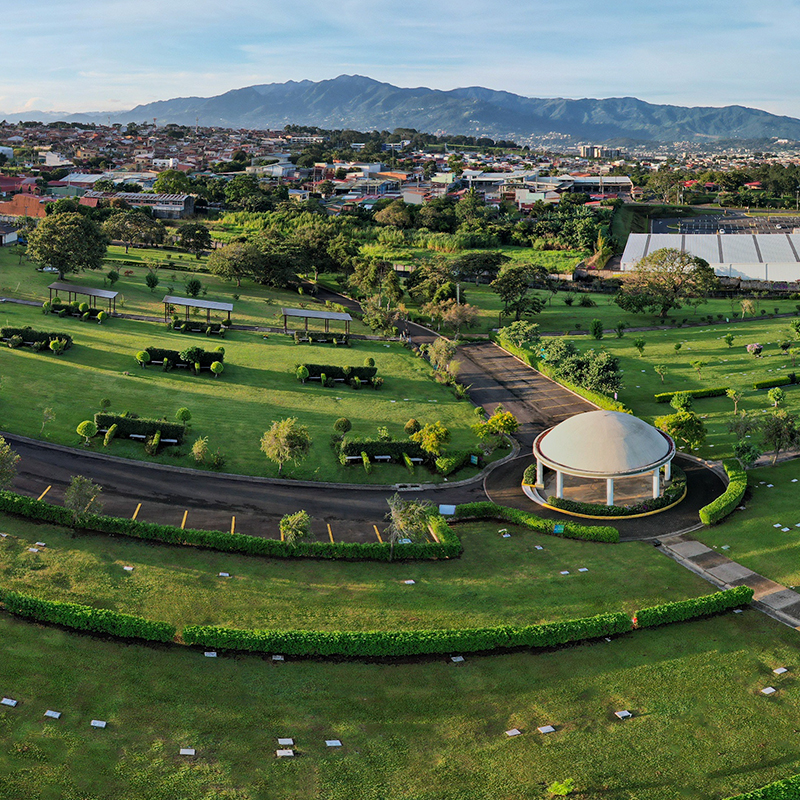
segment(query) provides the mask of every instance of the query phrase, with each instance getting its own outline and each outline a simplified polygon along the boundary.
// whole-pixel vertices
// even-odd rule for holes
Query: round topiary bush
[[[216,378],[224,371],[224,366],[222,362],[218,361],[213,361],[209,368]]]
[[[373,367],[375,366],[375,362],[374,358],[370,357],[367,357],[364,361],[364,366],[367,367]]]
[[[418,432],[421,428],[421,426],[417,419],[411,418],[406,422],[404,426],[404,430],[408,436]]]
[[[105,311],[101,311],[97,316],[98,324],[102,324],[104,322],[108,319],[108,315]]]
[[[150,355],[147,351],[140,351],[135,354],[135,359],[143,369],[151,360]]]
[[[338,432],[343,434],[348,432],[352,427],[350,420],[344,417],[340,417],[335,421],[334,426],[334,430]]]

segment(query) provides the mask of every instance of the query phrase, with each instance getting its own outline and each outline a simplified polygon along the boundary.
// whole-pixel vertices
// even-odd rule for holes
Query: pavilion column
[[[542,461],[537,459],[536,476],[536,486],[543,486],[544,480],[544,465]]]
[[[664,466],[664,473],[665,481],[671,481],[671,461],[668,461]]]
[[[563,498],[563,473],[560,471],[556,471],[556,498]]]
[[[606,506],[614,506],[614,478],[606,478]]]
[[[658,498],[660,495],[660,467],[652,472],[652,495],[654,499]]]

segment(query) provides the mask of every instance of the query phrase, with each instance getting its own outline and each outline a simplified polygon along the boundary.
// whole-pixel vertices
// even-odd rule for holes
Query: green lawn
[[[717,548],[728,547],[723,553],[736,561],[773,580],[790,587],[800,586],[800,527],[800,507],[797,500],[800,483],[800,461],[790,461],[779,465],[752,470],[748,474],[750,496],[744,503],[746,511],[736,511],[717,526],[705,529],[697,536],[706,544]],[[783,532],[783,527],[788,527],[790,532]],[[773,527],[780,522],[780,528]]]
[[[244,628],[274,627],[282,629],[379,630],[493,626],[506,623],[524,625],[622,610],[631,613],[642,607],[709,593],[711,586],[643,543],[611,545],[558,539],[521,528],[509,528],[512,538],[502,539],[495,524],[476,523],[456,526],[464,544],[463,557],[442,562],[391,563],[270,560],[166,546],[149,546],[137,541],[90,534],[75,537],[67,530],[0,516],[0,530],[13,535],[0,543],[0,586],[48,598],[100,606],[177,624],[219,624]],[[47,549],[38,555],[27,551],[37,541],[46,541]],[[234,578],[218,579],[218,572],[229,572]],[[123,564],[136,567],[130,574],[122,570]],[[402,584],[405,578],[417,581],[413,587]]]
[[[70,332],[76,344],[61,357],[24,349],[0,348],[0,370],[3,387],[3,430],[40,438],[43,408],[55,408],[56,420],[44,429],[47,440],[77,447],[76,426],[98,410],[101,398],[110,398],[112,411],[132,411],[144,417],[173,419],[177,408],[187,406],[193,415],[189,444],[178,451],[166,447],[156,460],[189,466],[188,447],[197,436],[208,436],[211,450],[221,449],[227,460],[226,471],[275,477],[278,469],[259,452],[260,437],[274,420],[294,415],[309,428],[314,442],[309,457],[288,473],[295,478],[390,484],[410,480],[404,467],[378,464],[368,477],[361,468],[341,468],[329,446],[334,420],[344,415],[352,421],[354,435],[376,437],[378,426],[385,426],[395,438],[406,438],[402,427],[411,416],[423,423],[441,420],[452,431],[451,450],[465,449],[478,443],[470,427],[476,421],[470,402],[456,400],[452,391],[432,381],[430,366],[397,343],[357,341],[350,349],[328,345],[294,345],[290,338],[273,334],[266,340],[256,333],[230,332],[222,342],[226,350],[224,375],[215,380],[208,372],[196,377],[178,369],[165,374],[158,366],[140,370],[133,355],[147,345],[180,350],[192,344],[207,347],[220,345],[219,339],[170,331],[161,325],[114,318],[103,326],[50,315],[28,306],[6,304],[2,307],[1,324]],[[386,383],[380,391],[367,388],[357,391],[340,384],[330,390],[315,383],[299,384],[293,375],[295,363],[302,362],[360,365],[371,355]],[[146,459],[142,445],[117,439],[110,448],[111,454]],[[424,481],[433,477],[418,467],[415,479]],[[475,475],[475,468],[467,468],[458,477]],[[103,449],[101,440],[94,441],[93,449]]]
[[[574,777],[580,800],[716,800],[794,774],[800,767],[797,720],[800,709],[796,633],[753,611],[635,633],[612,641],[545,652],[469,658],[458,666],[446,660],[380,664],[291,661],[278,665],[258,656],[204,658],[201,652],[171,647],[148,647],[71,634],[0,615],[4,655],[0,665],[1,692],[20,701],[18,708],[0,710],[0,797],[105,800],[193,798],[243,800],[324,798],[328,800],[539,800],[550,782]],[[297,756],[294,760],[276,760],[277,737],[293,737]],[[535,728],[552,722],[558,730],[545,738]],[[625,708],[636,716],[620,723],[612,712]],[[47,708],[64,713],[58,722],[42,718]],[[180,747],[196,748],[196,758],[180,758]],[[779,689],[771,699],[758,693],[767,684]],[[89,727],[90,719],[107,720],[105,731]],[[791,671],[778,679],[770,670],[783,664]],[[326,748],[327,738],[341,739],[342,749]],[[523,734],[512,739],[503,733],[514,726]]]

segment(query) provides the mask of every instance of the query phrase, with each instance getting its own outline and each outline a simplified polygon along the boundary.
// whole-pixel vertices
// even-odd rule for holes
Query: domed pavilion
[[[633,415],[607,410],[599,410],[576,415],[546,430],[535,439],[533,450],[537,463],[536,486],[544,489],[544,467],[555,470],[555,497],[564,498],[565,476],[573,476],[581,480],[570,482],[582,488],[575,498],[587,502],[599,502],[595,497],[599,488],[595,482],[605,481],[605,505],[615,505],[615,485],[639,487],[625,493],[641,496],[641,487],[645,488],[645,497],[651,495],[642,479],[651,476],[652,498],[658,498],[662,491],[661,471],[664,467],[664,482],[671,479],[671,462],[676,452],[675,444],[670,436]]]

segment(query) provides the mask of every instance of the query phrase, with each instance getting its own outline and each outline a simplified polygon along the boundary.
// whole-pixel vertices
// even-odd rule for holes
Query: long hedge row
[[[638,627],[652,627],[677,622],[721,612],[750,603],[753,598],[754,593],[753,589],[747,586],[739,586],[731,589],[703,596],[642,609],[636,614],[636,622]]]
[[[687,394],[696,399],[711,397],[716,397],[725,395],[729,387],[711,387],[700,389],[689,389],[655,394],[655,400],[659,403],[666,403],[671,401],[676,393]]]
[[[364,451],[370,459],[383,455],[388,455],[392,457],[392,461],[403,464],[403,456],[404,452],[410,458],[422,458],[428,461],[430,457],[419,444],[410,440],[390,441],[385,441],[378,439],[368,439],[356,437],[345,437],[342,441],[339,448],[340,456],[358,456]]]
[[[208,368],[214,361],[224,362],[224,350],[207,351],[197,347],[189,347],[182,351],[168,349],[149,346],[144,348],[144,351],[148,353],[151,362],[168,360],[174,366],[178,364],[188,364],[191,366],[198,362],[203,368]],[[182,358],[182,354],[191,355],[191,362]]]
[[[630,618],[622,611],[592,617],[538,625],[520,626],[503,625],[483,628],[394,631],[366,631],[362,632],[322,631],[243,630],[216,626],[188,626],[182,631],[185,643],[224,649],[282,653],[290,655],[313,656],[388,657],[487,651],[519,647],[546,647],[627,632],[633,627]]]
[[[177,439],[179,444],[183,442],[187,427],[181,423],[152,419],[124,416],[117,414],[102,412],[97,412],[94,416],[94,421],[99,430],[109,430],[112,426],[117,425],[116,436],[121,437],[127,437],[131,434],[143,435],[149,437],[160,431],[162,438],[171,439]]]
[[[176,633],[176,627],[164,622],[152,621],[136,616],[105,609],[66,602],[43,600],[17,592],[0,590],[0,600],[7,611],[15,615],[60,625],[77,630],[108,634],[119,637],[144,639],[149,641],[172,642]]]
[[[365,366],[344,366],[305,363],[301,364],[296,364],[292,372],[295,373],[298,367],[303,366],[308,370],[309,378],[318,378],[323,374],[332,379],[340,379],[349,380],[356,377],[363,381],[369,381],[377,375],[377,368]]]
[[[436,531],[440,542],[398,543],[392,549],[388,543],[372,542],[301,542],[289,544],[280,540],[212,530],[182,529],[178,526],[162,525],[124,518],[89,514],[81,518],[81,529],[179,545],[197,546],[221,551],[277,558],[310,558],[340,560],[372,560],[377,561],[438,559],[458,557],[463,549],[460,539],[449,527],[443,519],[441,524],[434,516],[431,523]],[[7,491],[0,491],[0,511],[36,520],[70,527],[74,524],[69,509]]]
[[[788,375],[784,375],[753,382],[753,388],[756,390],[766,389],[776,387],[787,385],[794,383]]]
[[[496,341],[501,347],[547,377],[602,409],[632,414],[632,409],[606,395],[579,386],[556,376],[554,371],[546,362],[539,359],[529,350],[518,347],[503,337],[497,336]]]
[[[729,478],[729,483],[724,493],[707,505],[699,510],[699,518],[703,524],[710,525],[717,523],[735,510],[739,505],[747,489],[747,477],[746,472],[736,460],[731,459],[723,461],[723,466]]]
[[[499,505],[494,503],[484,501],[458,505],[455,514],[455,519],[461,521],[476,519],[496,519],[529,528],[543,533],[556,535],[565,538],[614,543],[619,542],[619,531],[615,528],[608,526],[588,526],[569,521],[562,523],[542,518],[532,513]],[[564,529],[558,533],[554,531],[556,525],[560,525]]]
[[[728,800],[797,800],[800,796],[800,775],[795,775],[790,777],[764,786],[758,789],[732,797],[726,799]]]
[[[9,339],[13,336],[21,336],[24,342],[40,343],[49,346],[50,341],[58,339],[66,342],[65,350],[69,349],[73,343],[73,339],[69,334],[63,333],[39,331],[28,326],[23,328],[17,327],[5,326],[0,328],[0,338]]]

